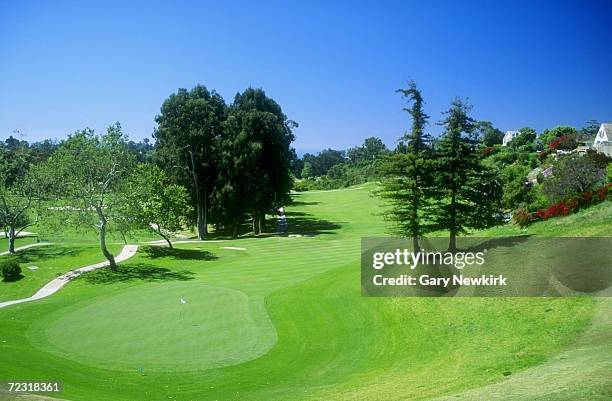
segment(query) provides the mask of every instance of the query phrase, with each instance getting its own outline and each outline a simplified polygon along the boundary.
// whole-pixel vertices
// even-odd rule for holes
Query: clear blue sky
[[[16,128],[30,141],[50,137],[61,138],[74,131],[87,126],[100,130],[118,120],[134,140],[150,136],[162,101],[179,87],[191,87],[199,82],[218,91],[229,103],[236,92],[250,86],[261,87],[281,104],[286,114],[300,124],[294,146],[299,149],[343,148],[360,143],[366,136],[379,136],[390,146],[410,125],[401,99],[394,91],[411,78],[421,87],[434,123],[454,96],[469,97],[475,118],[490,120],[502,130],[531,126],[539,130],[559,124],[582,126],[587,119],[612,121],[612,1],[501,2],[410,1],[394,2],[235,2],[116,2],[12,1],[0,0],[0,138],[5,138]],[[429,130],[435,135],[441,128],[432,123]]]

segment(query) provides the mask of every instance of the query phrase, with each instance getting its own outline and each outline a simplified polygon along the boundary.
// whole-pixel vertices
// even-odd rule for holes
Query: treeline
[[[380,179],[382,161],[393,152],[377,137],[370,137],[365,139],[363,145],[343,150],[326,149],[316,154],[305,153],[301,159],[293,159],[291,167],[292,172],[295,178],[294,189],[298,191],[305,191],[313,189],[335,189],[363,183],[369,181],[375,181]]]
[[[205,239],[209,226],[237,235],[242,225],[249,222],[255,235],[264,231],[266,214],[275,214],[278,207],[287,202],[292,183],[290,166],[295,154],[290,145],[294,138],[292,131],[298,125],[285,116],[279,104],[267,96],[263,90],[250,88],[236,95],[232,103],[228,105],[219,94],[199,85],[190,90],[180,89],[163,102],[154,132],[155,144],[146,139],[140,142],[130,141],[119,123],[110,126],[104,134],[98,134],[88,128],[75,132],[62,141],[48,140],[31,144],[11,137],[0,145],[0,221],[9,240],[9,251],[14,252],[14,240],[20,232],[44,218],[47,224],[64,227],[71,225],[78,229],[94,229],[99,236],[101,251],[115,269],[114,257],[106,246],[106,234],[113,231],[125,237],[135,230],[147,229],[164,238],[171,247],[171,234],[190,226],[196,226],[198,239]]]

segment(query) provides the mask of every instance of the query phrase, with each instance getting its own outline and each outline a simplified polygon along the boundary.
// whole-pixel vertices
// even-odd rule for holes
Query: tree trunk
[[[205,223],[205,217],[204,210],[199,200],[200,197],[198,195],[197,214],[197,223],[198,239],[201,240],[205,239],[206,234]]]
[[[100,220],[99,237],[101,250],[104,255],[109,262],[110,269],[113,271],[117,271],[117,266],[114,257],[107,248],[106,243],[106,229],[107,223],[106,219],[101,210],[102,209],[97,209]]]
[[[457,251],[456,240],[457,229],[456,224],[456,201],[455,195],[451,196],[450,220],[450,223],[449,232],[450,230],[448,251],[453,253]]]
[[[414,236],[412,238],[413,248],[413,252],[416,253],[420,251],[419,241],[418,237]]]
[[[173,246],[170,240],[170,237],[162,233],[161,229],[158,228],[158,233],[167,243],[170,249],[173,249]]]
[[[264,231],[265,227],[265,213],[262,213],[259,218],[259,222],[258,226],[259,228],[259,232],[260,234]]]
[[[252,215],[252,223],[253,233],[254,235],[258,235],[260,231],[259,222],[259,217],[256,213]]]
[[[194,183],[194,187],[196,195],[197,228],[198,235],[198,239],[201,240],[205,239],[207,232],[206,223],[206,194],[202,195],[202,191],[200,187],[200,184],[196,169],[196,162],[194,153],[190,149],[189,153],[190,155],[192,179]]]
[[[448,251],[454,253],[455,253],[457,249],[456,240],[456,234],[451,232],[449,240],[449,244]]]
[[[208,223],[208,213],[207,215],[208,204],[207,200],[208,196],[208,189],[206,183],[204,184],[203,205],[203,224],[202,222],[203,228],[203,237],[205,237],[208,233],[207,229]]]
[[[10,254],[14,254],[15,252],[15,239],[16,235],[15,232],[15,228],[12,226],[10,226],[8,234],[8,238],[9,248],[8,250]]]

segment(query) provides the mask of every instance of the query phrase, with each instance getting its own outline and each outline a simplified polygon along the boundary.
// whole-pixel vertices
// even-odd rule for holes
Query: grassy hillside
[[[428,298],[365,298],[360,295],[359,266],[360,237],[385,234],[385,228],[378,213],[378,201],[370,196],[370,185],[345,190],[296,194],[295,205],[287,207],[288,235],[183,244],[176,250],[143,246],[136,257],[123,264],[121,275],[99,270],[73,282],[50,298],[0,310],[0,378],[63,380],[66,387],[60,398],[75,400],[396,400],[448,397],[455,399],[542,399],[551,394],[554,399],[609,399],[612,350],[610,300],[587,298],[474,298],[452,299]],[[564,225],[552,220],[529,227],[531,233],[561,235],[611,235],[611,226],[603,227],[599,221],[611,218],[608,202],[566,219],[579,219]],[[512,234],[514,227],[487,231],[486,235]],[[84,264],[76,260],[64,263],[78,267]],[[0,298],[7,283],[0,283]],[[577,226],[581,220],[584,234]]]
[[[607,201],[568,216],[559,218],[555,218],[535,223],[525,229],[520,229],[517,225],[509,224],[477,233],[474,235],[493,236],[532,235],[545,236],[582,237],[604,237],[612,235],[612,202]]]

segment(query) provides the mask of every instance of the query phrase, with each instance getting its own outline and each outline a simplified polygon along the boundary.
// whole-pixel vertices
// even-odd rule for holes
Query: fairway
[[[141,245],[136,256],[122,264],[119,274],[103,269],[79,278],[49,298],[0,310],[3,329],[0,335],[0,377],[62,378],[65,388],[60,398],[72,400],[193,400],[379,399],[383,400],[426,399],[447,396],[479,400],[497,395],[503,399],[534,399],[516,392],[521,385],[541,387],[532,377],[531,370],[559,389],[559,400],[588,395],[592,399],[606,399],[609,394],[610,354],[608,299],[578,298],[474,298],[452,299],[414,298],[365,298],[360,295],[359,267],[360,236],[385,235],[381,217],[373,214],[377,200],[370,195],[372,184],[350,190],[306,193],[294,196],[295,205],[286,207],[289,231],[283,236],[244,237],[240,239],[176,244],[177,250]],[[588,373],[589,381],[578,386],[575,382]],[[593,210],[597,216],[608,202]],[[564,374],[569,369],[578,375]]]

